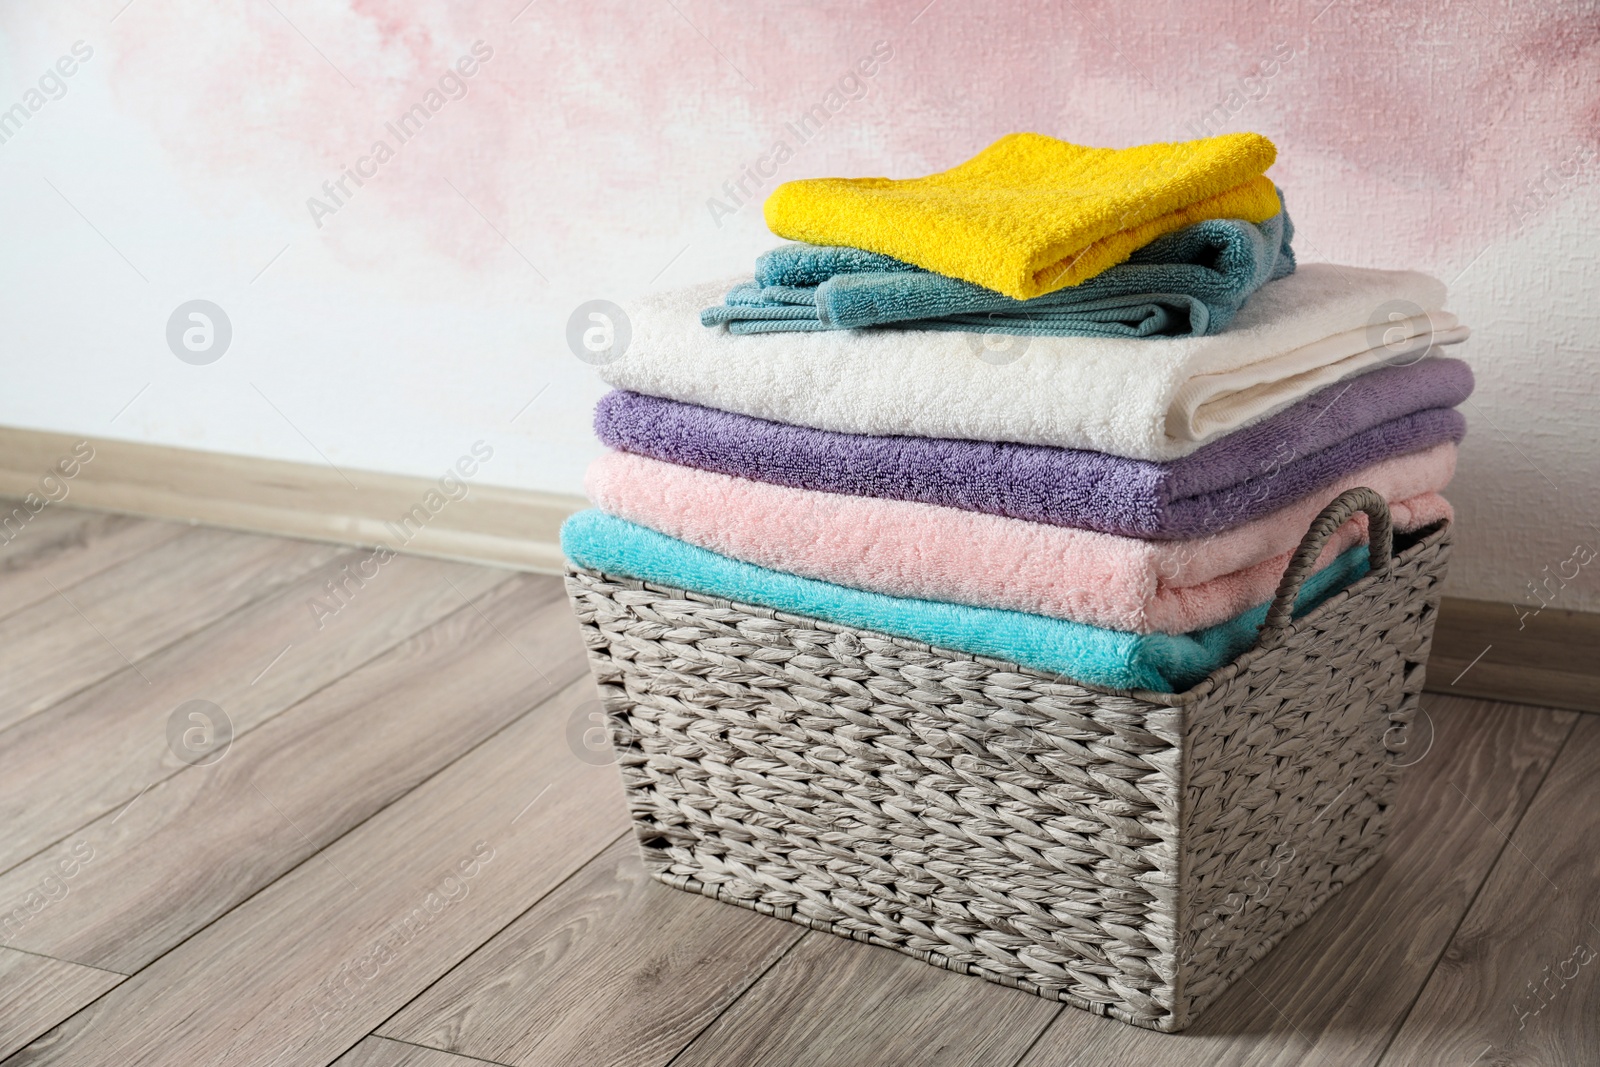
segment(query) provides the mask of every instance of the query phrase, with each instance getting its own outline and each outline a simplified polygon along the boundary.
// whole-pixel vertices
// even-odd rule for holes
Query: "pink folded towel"
[[[1450,506],[1438,493],[1453,475],[1458,446],[1449,443],[1366,467],[1301,501],[1233,530],[1189,541],[1148,541],[914,502],[839,495],[756,482],[625,453],[608,453],[591,465],[585,482],[590,498],[601,510],[711,551],[771,569],[890,595],[1015,610],[1130,632],[1184,633],[1216,625],[1270,598],[1295,548],[1322,507],[1346,488],[1368,485],[1389,500],[1397,529],[1408,531],[1451,516]],[[1365,515],[1359,515],[1337,532],[1319,558],[1318,568],[1365,537]]]

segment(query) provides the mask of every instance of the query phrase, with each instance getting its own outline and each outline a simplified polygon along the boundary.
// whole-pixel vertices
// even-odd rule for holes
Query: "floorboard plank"
[[[185,766],[168,746],[169,717],[185,702],[202,698],[224,709],[236,738],[446,615],[464,608],[465,600],[511,578],[511,572],[410,557],[395,557],[333,617],[320,619],[310,606],[346,565],[357,565],[365,552],[338,557],[294,583],[193,634],[142,662],[138,673],[128,668],[0,734],[0,871],[9,868],[103,816],[138,800],[140,792]],[[560,595],[552,579],[551,598]]]
[[[1499,854],[1501,840],[1478,812],[1510,825],[1526,808],[1576,718],[1575,714],[1440,696],[1424,696],[1424,709],[1407,740],[1407,773],[1402,777],[1395,823],[1385,857],[1243,975],[1186,1033],[1172,1036],[1141,1030],[1073,1009],[1065,1010],[1024,1062],[1029,1067],[1075,1062],[1135,1062],[1152,1065],[1286,1065],[1308,1063],[1359,1065],[1375,1063]]]
[[[125,976],[0,947],[0,1056],[7,1056],[42,1035],[122,981]]]
[[[0,619],[0,699],[0,728],[15,724],[107,676],[126,669],[162,647],[218,619],[336,557],[341,551],[335,547],[196,527],[141,554],[80,581],[32,607]]]
[[[481,1067],[487,1061],[465,1057],[375,1036],[364,1039],[336,1062],[333,1067]],[[587,1065],[593,1061],[576,1061]]]
[[[64,1026],[65,1037],[27,1047],[5,1061],[6,1066],[61,1064],[76,1067],[142,1067],[180,1063],[225,1063],[233,1067],[317,1067],[328,1064],[584,864],[628,825],[614,769],[580,761],[567,746],[566,733],[569,710],[593,698],[593,682],[584,677],[100,999],[91,1027]]]
[[[1060,1005],[1029,994],[940,969],[899,953],[818,932],[807,932],[798,945],[673,1061],[673,1067],[861,1067],[940,1067],[1008,1065],[1015,1063],[1060,1009]]]
[[[0,618],[55,596],[55,588],[66,588],[182,534],[188,526],[123,515],[66,508],[48,508],[7,540],[0,536]],[[14,501],[0,499],[0,513],[16,505]]]
[[[57,846],[0,877],[0,903],[21,898],[73,854],[93,856],[73,873],[66,895],[11,932],[0,922],[5,942],[40,954],[131,974],[381,809],[546,698],[588,672],[584,650],[555,578],[520,575],[241,738],[215,765],[189,767],[152,788],[123,814],[108,814],[73,835],[71,846]]]
[[[801,927],[664,886],[646,874],[630,832],[378,1030],[382,1035],[518,1067],[580,1063],[602,1067],[657,1067],[666,1063],[805,933]]]
[[[1495,840],[1506,844],[1497,864],[1382,1062],[1397,1065],[1592,1065],[1600,1062],[1600,813],[1600,717],[1583,716],[1520,823],[1487,809],[1480,817]]]

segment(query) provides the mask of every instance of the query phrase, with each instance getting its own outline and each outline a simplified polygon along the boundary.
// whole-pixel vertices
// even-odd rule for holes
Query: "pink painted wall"
[[[734,178],[881,39],[895,54],[817,140],[800,147],[780,178],[837,173],[915,174],[950,166],[1010,130],[1038,130],[1085,143],[1116,145],[1249,128],[1270,135],[1283,149],[1274,176],[1291,194],[1309,250],[1348,262],[1463,268],[1489,241],[1515,232],[1520,204],[1549,167],[1600,149],[1600,14],[1593,5],[1399,4],[1343,0],[1288,4],[1174,2],[1129,6],[1093,1],[1030,5],[954,0],[794,4],[533,4],[512,24],[519,0],[449,5],[448,11],[416,15],[405,4],[287,5],[293,27],[266,5],[218,6],[196,24],[196,6],[152,2],[129,16],[140,32],[116,62],[116,93],[201,183],[248,172],[264,197],[301,198],[308,176],[337,173],[479,38],[496,54],[425,136],[429,163],[384,176],[384,198],[400,222],[419,226],[444,254],[473,257],[449,218],[415,216],[446,173],[489,215],[532,235],[553,266],[586,259],[596,228],[673,236],[725,179]],[[189,67],[174,67],[171,41],[196,41]],[[330,57],[321,63],[296,26]]]
[[[43,15],[1,15],[18,81],[79,37],[96,43],[100,92],[67,96],[44,148],[0,149],[41,173],[68,174],[75,189],[158,269],[173,230],[207,230],[240,277],[227,283],[243,317],[261,319],[257,372],[300,403],[301,369],[367,391],[376,409],[361,413],[311,394],[300,408],[322,450],[351,465],[425,470],[464,436],[543,387],[538,425],[516,424],[499,481],[572,492],[589,454],[584,412],[601,387],[560,341],[566,314],[578,303],[740,270],[767,243],[756,202],[720,219],[708,207],[781,139],[794,154],[753,196],[783,179],[829,174],[909,176],[953,165],[1007,131],[1034,130],[1102,146],[1251,129],[1274,138],[1302,259],[1426,270],[1452,284],[1454,309],[1478,331],[1465,352],[1481,376],[1455,498],[1463,516],[1454,592],[1511,601],[1578,542],[1600,545],[1600,454],[1592,411],[1600,386],[1600,241],[1600,9],[1595,4],[1525,5],[1498,0],[1390,4],[1353,0],[1258,4],[1239,2],[1000,4],[978,0],[756,4],[697,0],[591,4],[514,0],[432,6],[297,0],[216,5],[141,0],[111,21],[102,8],[70,3]],[[194,381],[172,379],[172,404],[133,410],[116,432],[177,443],[307,458],[271,416],[224,397],[210,418]],[[479,42],[491,54],[403,147],[385,130]],[[318,225],[306,204],[383,137],[398,151]],[[852,97],[804,144],[787,129],[833,87]],[[1563,606],[1600,608],[1600,579],[1585,574],[1563,592]],[[0,409],[3,420],[71,425],[80,412],[64,400],[33,419]],[[148,183],[160,211],[183,215],[158,227],[127,184]],[[91,138],[100,111],[111,142],[73,146],[74,122]],[[330,340],[306,322],[368,323]],[[289,249],[260,283],[243,281],[281,245]],[[879,47],[873,77],[841,81]],[[177,299],[132,296],[158,313]],[[105,256],[88,244],[62,255]]]

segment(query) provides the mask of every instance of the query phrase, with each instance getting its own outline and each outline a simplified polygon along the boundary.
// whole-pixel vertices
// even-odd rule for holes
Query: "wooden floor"
[[[632,849],[616,772],[582,740],[595,694],[558,580],[405,556],[362,571],[363,551],[48,507],[0,550],[0,945],[0,1064],[471,1067],[475,1065],[918,1065],[1452,1064],[1600,1064],[1600,717],[1429,694],[1409,752],[1399,818],[1386,858],[1252,969],[1185,1035],[1160,1035],[661,886],[645,877]]]

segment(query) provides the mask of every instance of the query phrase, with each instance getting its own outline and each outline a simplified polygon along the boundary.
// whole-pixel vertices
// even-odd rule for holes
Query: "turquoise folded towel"
[[[1217,626],[1183,635],[1129,633],[1012,611],[887,596],[787,574],[725,557],[596,510],[586,510],[569,518],[560,531],[564,555],[578,566],[856,628],[875,630],[974,655],[1008,661],[1085,684],[1116,688],[1176,692],[1187,689],[1255,643],[1268,606],[1263,604]],[[1368,571],[1367,546],[1352,547],[1304,583],[1296,611],[1306,611]]]
[[[1259,225],[1236,219],[1207,220],[1165,235],[1136,251],[1129,260],[1079,284],[1022,302],[969,282],[939,275],[883,255],[852,248],[792,244],[769,251],[757,260],[755,281],[735,286],[722,305],[701,311],[703,326],[727,325],[733,334],[844,329],[890,325],[929,330],[993,331],[1006,334],[1141,337],[1205,335],[1222,331],[1251,294],[1265,283],[1294,273],[1293,225],[1286,210]]]

